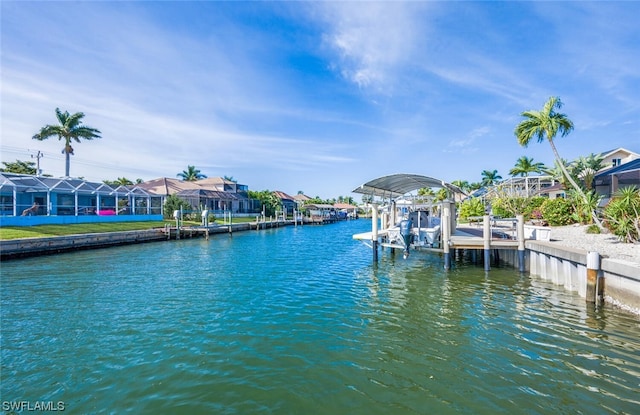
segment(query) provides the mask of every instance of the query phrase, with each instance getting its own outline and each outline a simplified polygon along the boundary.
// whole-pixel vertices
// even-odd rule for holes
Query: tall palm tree
[[[187,170],[177,174],[177,177],[181,178],[184,181],[195,181],[206,178],[207,176],[203,174],[202,175],[200,170],[195,168],[195,166],[188,165]]]
[[[539,162],[534,163],[533,158],[529,158],[525,156],[521,156],[517,161],[514,167],[508,173],[513,176],[518,176],[525,177],[525,182],[526,194],[528,197],[529,193],[528,179],[529,173],[541,173],[545,167],[543,163]]]
[[[462,190],[463,192],[467,193],[471,190],[469,182],[465,180],[455,180],[450,183],[456,186]]]
[[[502,176],[498,174],[497,170],[490,171],[486,170],[483,170],[481,174],[482,180],[481,184],[485,187],[488,187],[498,183],[502,178]]]
[[[65,145],[62,151],[65,156],[65,176],[69,177],[70,165],[70,155],[74,155],[74,150],[71,144],[72,139],[80,144],[80,139],[89,140],[100,137],[101,132],[97,129],[82,125],[82,119],[86,114],[79,112],[70,115],[67,111],[63,112],[58,108],[55,109],[56,115],[59,125],[47,125],[41,128],[40,132],[35,135],[31,138],[41,141],[56,135],[60,141],[64,139]]]
[[[541,111],[531,110],[525,111],[520,115],[525,118],[516,127],[514,133],[520,145],[526,148],[533,138],[536,138],[539,143],[547,139],[552,149],[556,160],[562,160],[554,143],[555,136],[559,133],[564,137],[570,133],[574,127],[573,123],[565,114],[557,112],[563,105],[559,97],[550,97],[543,107]],[[588,203],[587,197],[567,170],[563,162],[559,162],[558,165],[567,179],[582,198]],[[602,225],[593,211],[592,216],[600,228]]]

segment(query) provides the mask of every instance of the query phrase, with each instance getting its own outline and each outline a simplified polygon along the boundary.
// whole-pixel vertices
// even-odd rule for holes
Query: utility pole
[[[37,150],[37,154],[35,155],[31,154],[31,159],[36,158],[37,162],[36,176],[40,176],[41,175],[40,164],[40,158],[44,157],[43,156],[43,154],[41,151]]]

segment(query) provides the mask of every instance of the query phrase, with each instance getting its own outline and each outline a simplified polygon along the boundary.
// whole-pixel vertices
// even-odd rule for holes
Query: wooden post
[[[517,221],[517,225],[516,232],[518,244],[518,268],[521,273],[525,272],[525,252],[524,229],[524,219],[523,215],[517,215],[516,217]]]
[[[377,248],[378,244],[378,206],[376,203],[372,203],[372,238],[373,260],[377,262],[378,256]]]
[[[451,232],[450,231],[450,219],[449,217],[450,213],[450,209],[448,205],[444,206],[442,218],[441,223],[441,232],[443,240],[444,264],[444,269],[448,271],[451,267],[450,239]]]
[[[598,291],[597,293],[598,278],[598,274],[600,270],[600,256],[598,252],[593,251],[589,251],[587,255],[587,276],[586,297],[586,301],[590,303],[595,303],[597,299]]]
[[[491,236],[490,215],[484,215],[483,222],[483,229],[484,251],[484,270],[489,272],[490,268],[490,256],[491,240]]]

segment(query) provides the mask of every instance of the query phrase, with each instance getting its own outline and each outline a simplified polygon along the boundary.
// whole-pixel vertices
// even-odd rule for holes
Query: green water
[[[507,268],[495,268],[488,273],[470,264],[455,263],[453,271],[443,272],[441,258],[436,255],[413,253],[407,260],[383,250],[377,265],[373,265],[371,251],[350,235],[370,229],[370,222],[361,220],[324,226],[293,227],[213,236],[209,241],[198,239],[155,243],[3,262],[1,270],[1,399],[3,406],[11,402],[64,402],[65,413],[206,414],[437,414],[460,413],[489,414],[550,414],[640,414],[640,319],[609,306],[591,310],[578,295]]]

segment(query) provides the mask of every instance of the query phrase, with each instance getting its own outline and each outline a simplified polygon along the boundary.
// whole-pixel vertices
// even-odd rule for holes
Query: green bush
[[[572,216],[574,210],[571,201],[563,198],[558,198],[554,199],[547,199],[540,207],[543,217],[551,226],[562,226],[571,224],[575,222]]]
[[[598,225],[594,224],[591,225],[586,228],[586,233],[589,234],[600,234],[601,232],[601,231]]]
[[[519,214],[523,215],[525,220],[531,219],[534,211],[539,209],[540,207],[547,199],[543,197],[532,197],[528,198],[520,197],[499,197],[492,200],[492,211],[494,215],[502,217],[514,217]]]
[[[169,219],[173,218],[173,211],[182,209],[185,210],[192,210],[193,208],[189,203],[173,194],[166,198],[163,210],[164,210],[164,217]]]
[[[460,204],[459,211],[459,216],[462,221],[466,221],[469,217],[478,216],[483,216],[485,213],[485,208],[484,204],[480,198],[472,198],[466,200]]]
[[[605,226],[622,241],[630,243],[635,242],[640,240],[640,190],[634,186],[624,188],[619,190],[607,205],[604,210]]]

